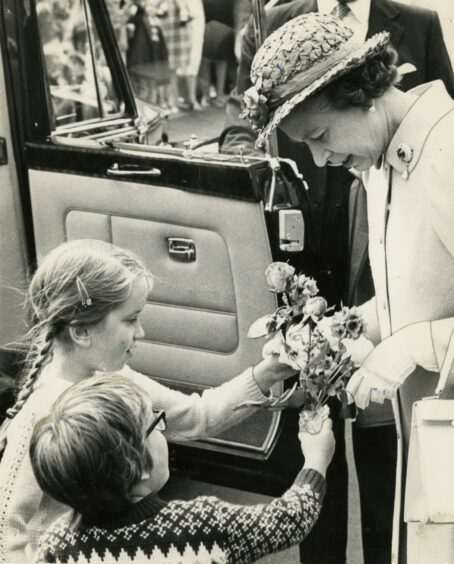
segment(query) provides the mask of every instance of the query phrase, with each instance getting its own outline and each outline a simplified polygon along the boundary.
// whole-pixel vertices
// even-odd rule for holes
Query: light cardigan
[[[29,456],[29,444],[35,423],[42,417],[48,414],[53,403],[72,382],[59,378],[50,373],[50,364],[43,372],[37,383],[36,388],[19,413],[12,421],[7,432],[7,444],[0,466],[0,562],[29,562],[35,559],[39,538],[57,519],[71,516],[71,509],[53,500],[41,491],[34,477]],[[251,369],[218,387],[204,391],[202,395],[194,394],[188,395],[172,390],[125,366],[121,373],[142,386],[151,396],[155,409],[166,411],[167,427],[165,434],[168,439],[188,440],[216,435],[251,414],[253,410],[234,410],[233,408],[246,399],[259,400],[264,398],[253,377]]]

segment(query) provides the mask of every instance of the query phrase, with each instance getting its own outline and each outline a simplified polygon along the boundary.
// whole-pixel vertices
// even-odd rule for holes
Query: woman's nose
[[[309,147],[311,151],[315,164],[319,167],[323,167],[327,164],[330,153],[325,149],[323,147],[319,147],[315,144],[310,144]]]

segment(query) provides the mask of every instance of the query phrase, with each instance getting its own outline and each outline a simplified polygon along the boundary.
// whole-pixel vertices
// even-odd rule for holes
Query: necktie
[[[334,9],[332,13],[335,16],[341,20],[343,20],[348,14],[351,11],[346,1],[347,0],[337,0],[338,4]]]

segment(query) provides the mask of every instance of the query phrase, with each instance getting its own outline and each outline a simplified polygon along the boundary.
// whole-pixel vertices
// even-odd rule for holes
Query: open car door
[[[62,241],[79,238],[98,238],[132,250],[141,256],[154,276],[154,289],[142,315],[145,337],[137,346],[131,367],[164,384],[188,393],[219,385],[260,360],[263,342],[246,339],[248,328],[255,319],[275,309],[275,296],[267,290],[263,273],[273,258],[286,258],[278,248],[277,211],[293,206],[282,199],[288,191],[278,174],[281,166],[298,185],[299,180],[290,163],[238,157],[155,146],[160,117],[158,113],[146,121],[138,118],[134,99],[103,0],[68,0],[69,22],[77,22],[78,43],[65,52],[61,29],[46,11],[46,3],[39,0],[0,0],[3,71],[0,88],[6,94],[8,129],[12,132],[9,163],[17,177],[10,189],[19,193],[23,208],[16,219],[24,222],[29,253],[38,259]],[[217,438],[172,447],[174,469],[194,477],[237,487],[271,493],[280,492],[288,483],[286,467],[298,468],[298,455],[293,457],[286,443],[286,426],[295,425],[295,416],[262,410],[237,427]],[[266,201],[274,212],[265,217],[264,209]],[[286,235],[280,235],[285,247]],[[74,36],[74,29],[64,30]]]

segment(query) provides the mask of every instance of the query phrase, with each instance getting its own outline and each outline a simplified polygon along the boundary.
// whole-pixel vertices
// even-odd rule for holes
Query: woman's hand
[[[262,361],[253,368],[254,378],[261,391],[266,394],[274,383],[280,382],[298,373],[288,365],[280,363],[278,359],[280,355],[276,354],[271,354],[266,356]]]
[[[403,328],[377,345],[366,358],[362,365],[351,378],[347,386],[347,391],[352,395],[357,406],[363,409],[367,407],[371,401],[378,403],[383,403],[384,399],[392,399],[395,395],[398,388],[413,371],[418,364],[427,370],[437,371],[438,367],[432,342],[430,326],[430,322],[422,322],[410,325]]]
[[[298,436],[300,441],[303,453],[305,458],[304,469],[312,469],[317,471],[324,476],[326,476],[326,471],[332,459],[335,448],[335,441],[332,429],[332,421],[328,417],[323,423],[322,427],[319,433],[313,434],[306,432],[300,432]]]

